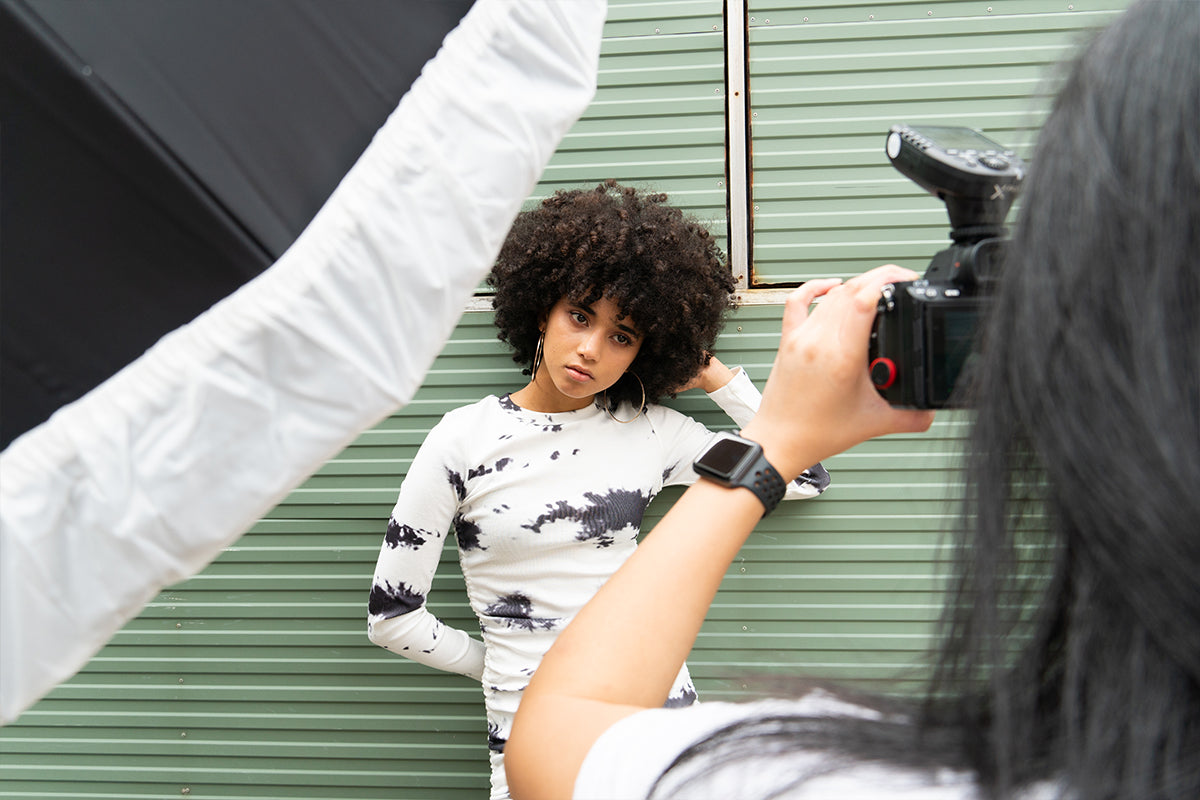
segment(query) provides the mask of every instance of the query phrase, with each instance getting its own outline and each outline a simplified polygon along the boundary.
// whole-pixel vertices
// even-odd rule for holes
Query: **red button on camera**
[[[895,382],[897,371],[894,363],[891,359],[884,357],[880,357],[871,362],[870,367],[870,374],[873,384],[879,389],[887,389]]]

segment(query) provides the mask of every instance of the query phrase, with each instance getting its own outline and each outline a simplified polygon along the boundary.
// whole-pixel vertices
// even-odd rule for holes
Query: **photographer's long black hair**
[[[1074,65],[1038,140],[998,303],[987,333],[961,539],[956,549],[957,577],[929,698],[898,722],[765,720],[728,730],[681,757],[669,774],[705,773],[743,752],[825,749],[843,755],[831,761],[962,768],[975,772],[986,797],[1010,797],[1037,781],[1049,781],[1077,799],[1192,800],[1200,796],[1200,1],[1152,0],[1137,4],[1092,42]]]

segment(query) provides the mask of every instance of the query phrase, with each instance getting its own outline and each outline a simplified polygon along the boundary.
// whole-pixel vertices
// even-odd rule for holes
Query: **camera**
[[[1011,150],[970,128],[959,127],[892,125],[886,140],[886,153],[897,170],[945,203],[951,224],[951,246],[934,255],[922,279],[886,285],[879,301],[869,344],[868,363],[871,379],[878,392],[893,406],[926,409],[963,407],[976,350],[976,336],[981,316],[990,303],[1007,247],[1004,222],[1026,172],[1024,162]]]

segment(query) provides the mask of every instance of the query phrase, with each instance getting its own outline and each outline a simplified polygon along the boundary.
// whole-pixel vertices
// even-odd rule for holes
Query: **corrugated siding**
[[[563,140],[526,205],[533,205],[556,190],[593,186],[611,177],[644,190],[668,193],[671,203],[707,224],[724,250],[728,248],[727,197],[725,151],[725,102],[724,25],[722,0],[610,0],[601,53],[597,93],[588,110]]]
[[[749,0],[749,97],[751,102],[754,278],[757,284],[792,283],[820,276],[848,277],[876,264],[892,262],[923,272],[933,254],[948,244],[949,225],[944,206],[892,168],[884,153],[885,134],[894,122],[974,126],[1027,158],[1046,107],[1046,97],[1054,91],[1053,68],[1089,29],[1107,24],[1128,0],[923,0],[854,0],[802,3],[779,0]]]
[[[394,657],[365,638],[365,600],[384,525],[409,461],[430,427],[448,410],[495,391],[519,387],[523,379],[494,336],[489,313],[468,313],[410,405],[365,434],[291,495],[202,573],[165,591],[84,669],[0,733],[0,798],[220,798],[231,800],[346,798],[478,798],[486,795],[485,717],[477,684]],[[948,517],[964,417],[945,413],[929,434],[873,441],[827,462],[836,485],[821,499],[785,505],[763,523],[732,568],[689,662],[706,698],[734,695],[761,673],[796,672],[905,690],[910,683],[891,681],[916,667],[939,603],[937,539]],[[535,196],[610,177],[662,190],[725,235],[723,29],[720,0],[613,4],[604,42],[599,97],[561,147]],[[802,264],[796,274],[841,274],[878,261],[908,258],[901,246],[910,227],[926,224],[910,257],[924,259],[945,234],[940,207],[925,208],[886,167],[875,168],[897,199],[885,212],[814,216],[838,210],[833,198],[800,207],[809,186],[857,184],[856,168],[845,167],[837,178],[781,177],[767,167],[818,169],[801,157],[805,148],[881,153],[885,114],[858,129],[818,135],[808,114],[808,128],[774,129],[762,118],[755,121],[755,202],[769,202],[768,187],[787,195],[756,223],[756,253],[770,252],[772,224],[777,242],[807,242],[813,228],[846,229],[837,239],[885,238],[840,260],[828,245],[813,254],[807,245],[772,259]],[[900,4],[838,3],[795,12],[772,8],[769,25],[754,5],[751,37],[755,92],[769,87],[762,52],[789,61],[778,31],[824,25],[829,56],[778,66],[780,92],[791,92],[801,68],[822,82],[836,78],[837,20]],[[780,307],[750,305],[739,311],[719,343],[726,362],[743,364],[760,386],[767,376],[778,336]],[[453,548],[445,554],[430,603],[451,624],[473,626]],[[675,404],[716,428],[731,424],[703,397],[686,395]],[[818,96],[846,93],[845,110],[821,113],[859,119],[858,103],[880,102],[850,89],[808,89]],[[677,491],[654,501],[648,523],[659,518]],[[914,101],[933,93],[914,84],[906,91]],[[998,11],[1019,5],[995,2]]]
[[[613,177],[625,183],[669,193],[673,203],[711,224],[716,234],[724,237],[726,215],[724,94],[724,38],[721,0],[681,0],[649,3],[613,1],[610,7],[601,54],[599,86],[595,100],[558,149],[535,194],[537,199],[560,188],[571,188]]]

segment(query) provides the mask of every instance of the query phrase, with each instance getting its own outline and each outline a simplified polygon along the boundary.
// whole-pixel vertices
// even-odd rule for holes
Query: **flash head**
[[[1004,222],[1027,171],[1022,160],[1012,151],[971,128],[895,125],[888,131],[885,154],[898,171],[945,203],[951,224],[951,246],[934,255],[922,279],[888,285],[880,298],[869,344],[868,363],[871,379],[879,393],[894,406],[921,408],[960,407],[969,404],[967,392],[976,359],[978,321],[990,304],[1007,249]]]
[[[945,203],[951,224],[951,239],[956,242],[975,241],[1002,233],[1004,220],[1018,193],[1026,171],[1024,163],[1014,152],[972,128],[939,126],[913,126],[898,124],[892,126],[887,137],[886,152],[893,166],[902,174]]]

